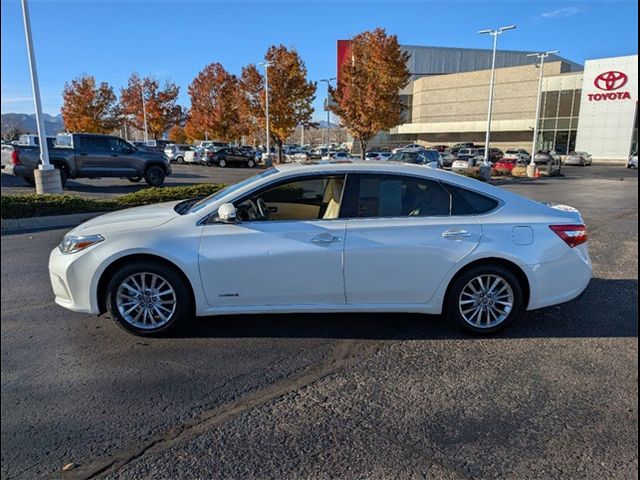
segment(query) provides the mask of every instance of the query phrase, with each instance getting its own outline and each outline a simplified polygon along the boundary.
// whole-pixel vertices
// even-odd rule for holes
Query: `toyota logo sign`
[[[596,77],[594,81],[594,85],[600,90],[609,91],[617,90],[621,88],[626,85],[628,81],[628,77],[625,73],[618,71],[609,71],[601,74]]]

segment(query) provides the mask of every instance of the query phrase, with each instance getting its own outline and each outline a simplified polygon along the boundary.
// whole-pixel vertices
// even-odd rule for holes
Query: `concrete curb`
[[[86,213],[66,215],[60,215],[14,219],[1,219],[1,229],[3,233],[7,233],[16,230],[42,228],[69,227],[78,225],[90,219],[108,212],[93,212],[91,213]]]

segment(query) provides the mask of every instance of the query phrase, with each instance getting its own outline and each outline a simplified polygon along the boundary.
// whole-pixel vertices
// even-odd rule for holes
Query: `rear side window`
[[[445,186],[452,194],[452,215],[469,215],[486,213],[494,209],[498,206],[499,202],[494,199],[470,190],[448,184]]]

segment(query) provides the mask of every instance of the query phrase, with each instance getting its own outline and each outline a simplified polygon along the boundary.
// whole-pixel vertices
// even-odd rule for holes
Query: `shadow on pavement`
[[[173,335],[179,338],[209,337],[238,338],[272,337],[277,338],[319,338],[393,340],[467,339],[483,338],[467,336],[442,317],[429,315],[385,313],[364,313],[352,314],[337,313],[333,314],[277,314],[198,317]],[[638,280],[619,280],[593,279],[583,296],[573,302],[530,312],[506,330],[491,337],[496,339],[525,338],[637,337],[637,304]]]

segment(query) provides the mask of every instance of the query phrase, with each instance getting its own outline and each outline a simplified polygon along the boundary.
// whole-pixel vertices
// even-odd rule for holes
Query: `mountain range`
[[[11,113],[2,113],[0,124],[2,132],[15,128],[17,128],[26,133],[36,133],[37,131],[35,114]],[[61,114],[55,116],[44,113],[43,117],[46,133],[48,135],[55,135],[64,130],[64,123]]]

